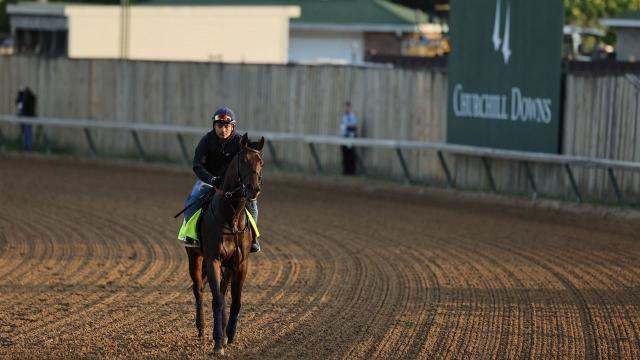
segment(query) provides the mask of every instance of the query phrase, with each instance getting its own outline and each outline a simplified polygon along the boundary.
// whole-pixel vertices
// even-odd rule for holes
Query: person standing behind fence
[[[357,138],[357,126],[358,120],[356,115],[352,110],[352,106],[350,101],[345,101],[345,110],[343,114],[340,129],[340,136],[347,138]],[[356,171],[356,154],[354,146],[341,146],[342,153],[343,175],[355,175]]]
[[[19,91],[16,99],[17,111],[17,115],[23,117],[36,117],[36,97],[29,87],[26,87]],[[22,141],[22,150],[28,152],[32,151],[32,124],[21,123]]]

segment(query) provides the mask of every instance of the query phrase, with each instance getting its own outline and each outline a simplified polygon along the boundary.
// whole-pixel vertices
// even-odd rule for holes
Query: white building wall
[[[363,32],[357,31],[340,31],[320,30],[298,29],[290,29],[289,58],[289,62],[324,62],[347,63],[359,63],[363,61],[364,49],[364,36]]]
[[[162,6],[135,6],[130,8],[129,43],[128,58],[146,60],[191,61],[213,61],[259,63],[286,63],[288,59],[289,19],[300,15],[299,6],[262,6],[258,7],[238,6],[227,6],[223,7],[207,6],[166,7]],[[116,58],[120,56],[120,8],[116,6],[84,6],[68,5],[65,10],[69,25],[69,56],[77,58]]]
[[[616,31],[617,39],[616,52],[616,56],[619,61],[640,61],[640,28],[617,28]]]
[[[71,58],[118,58],[120,54],[120,11],[118,7],[112,6],[66,6],[65,10],[68,26],[68,56]]]

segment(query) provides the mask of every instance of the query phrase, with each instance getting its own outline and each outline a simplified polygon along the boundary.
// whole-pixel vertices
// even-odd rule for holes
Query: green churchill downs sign
[[[561,60],[563,17],[563,1],[557,0],[452,0],[450,21],[452,52],[449,58],[448,73],[449,79],[447,141],[451,143],[530,151],[555,153],[559,151]]]

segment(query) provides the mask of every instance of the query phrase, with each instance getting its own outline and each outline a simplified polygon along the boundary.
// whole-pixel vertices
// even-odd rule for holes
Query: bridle
[[[237,177],[237,181],[239,185],[230,191],[224,192],[224,198],[230,199],[234,197],[240,191],[242,195],[239,197],[247,197],[247,190],[253,185],[244,183],[245,178],[254,174],[258,176],[259,185],[262,185],[262,178],[261,173],[254,170],[250,172],[243,175],[240,172],[240,160],[244,153],[249,152],[255,153],[260,161],[262,162],[261,152],[258,150],[246,148],[240,152],[236,155],[237,161],[236,167]]]
[[[244,181],[247,177],[256,174],[258,177],[259,185],[262,185],[262,178],[261,173],[254,170],[246,174],[242,175],[240,172],[240,160],[246,152],[250,152],[255,153],[261,163],[262,161],[261,152],[258,150],[246,148],[239,152],[236,156],[237,160],[236,167],[236,174],[237,180],[240,185],[230,191],[224,192],[224,196],[226,199],[239,198],[246,198],[248,189],[251,185],[245,184]],[[229,235],[236,235],[240,233],[244,233],[248,228],[249,224],[246,220],[244,229],[232,231],[228,233],[223,233]],[[236,246],[239,248],[238,240],[239,239],[235,238]],[[240,192],[241,193],[240,197],[235,195]],[[235,213],[235,208],[231,205],[230,205],[234,211]],[[215,212],[213,215],[215,219]],[[242,263],[243,259],[239,262]],[[224,247],[224,241],[223,243],[223,249]]]

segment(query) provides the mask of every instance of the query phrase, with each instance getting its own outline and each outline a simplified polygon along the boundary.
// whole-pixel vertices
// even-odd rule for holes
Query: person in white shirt
[[[356,115],[352,110],[352,106],[350,101],[345,101],[345,110],[343,114],[340,129],[340,136],[347,138],[353,138],[357,137],[357,126],[358,120]],[[356,157],[355,148],[351,146],[341,146],[342,153],[343,173],[345,175],[355,175],[356,171]]]

